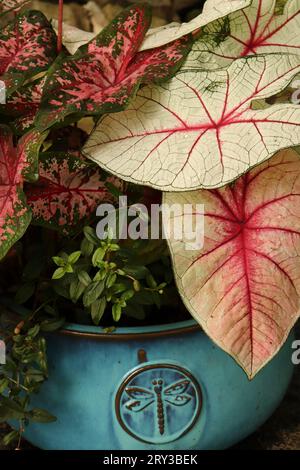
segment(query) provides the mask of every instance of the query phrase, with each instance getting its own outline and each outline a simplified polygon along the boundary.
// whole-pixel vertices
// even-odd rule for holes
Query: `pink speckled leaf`
[[[0,259],[4,257],[7,252],[11,247],[23,234],[26,230],[31,220],[31,214],[26,202],[25,196],[23,192],[23,185],[24,181],[34,181],[37,177],[37,161],[38,151],[44,137],[35,131],[28,133],[21,139],[17,148],[13,146],[12,135],[8,127],[0,126]]]
[[[58,59],[49,75],[45,86],[41,109],[36,120],[36,125],[41,129],[45,129],[69,115],[97,115],[101,113],[117,111],[124,108],[141,83],[148,83],[169,78],[178,69],[190,48],[190,37],[185,37],[163,47],[138,53],[138,50],[149,27],[151,19],[149,7],[145,5],[137,5],[129,8],[120,13],[114,21],[89,43],[79,48],[75,55],[67,58],[62,57]]]
[[[268,54],[237,59],[228,68],[208,72],[204,71],[179,73],[171,81],[164,85],[143,87],[138,93],[136,98],[125,111],[112,115],[107,115],[102,118],[84,147],[84,154],[106,170],[130,182],[146,185],[166,191],[181,191],[194,189],[219,187],[232,181],[256,165],[269,158],[280,149],[300,144],[300,107],[292,104],[277,104],[264,109],[253,109],[253,102],[273,95],[283,90],[300,70],[300,65],[297,55]]]
[[[218,345],[234,357],[251,378],[276,354],[286,339],[300,312],[300,159],[297,152],[291,149],[282,151],[266,163],[255,168],[226,188],[179,193],[165,193],[163,201],[167,204],[192,204],[186,211],[193,219],[203,204],[204,208],[204,243],[202,249],[190,250],[187,243],[191,243],[191,232],[187,229],[182,240],[175,240],[171,233],[169,241],[177,284],[185,305],[207,333]],[[164,217],[164,224],[183,222],[181,215],[174,220],[174,214],[170,216],[166,210]]]
[[[71,155],[50,155],[41,157],[39,167],[39,179],[36,184],[28,186],[26,190],[27,201],[32,210],[33,220],[36,224],[48,226],[52,228],[61,230],[66,234],[70,234],[79,230],[80,226],[87,221],[90,217],[95,215],[96,209],[101,202],[113,202],[114,198],[105,185],[109,182],[121,188],[122,184],[117,178],[113,177],[106,178],[101,170],[86,163],[84,159],[78,158]]]
[[[0,16],[10,12],[16,12],[20,10],[25,4],[29,2],[29,0],[0,0]]]
[[[5,105],[0,105],[0,114],[12,117],[13,118],[12,125],[15,131],[19,134],[21,134],[28,130],[33,124],[41,102],[43,86],[45,82],[45,77],[35,82],[26,85],[8,97]]]
[[[46,70],[56,57],[56,36],[51,25],[43,14],[37,11],[29,11],[20,16],[16,17],[15,21],[10,23],[0,31],[0,80],[5,82],[8,96],[22,86],[27,80],[36,76],[41,72]]]
[[[200,68],[213,69],[229,66],[234,59],[248,55],[271,53],[277,52],[299,54],[299,64],[300,62],[300,0],[289,0],[285,1],[271,0],[253,0],[250,6],[242,10],[230,13],[227,17],[214,22],[204,27],[200,39],[196,41],[185,65],[186,69]]]

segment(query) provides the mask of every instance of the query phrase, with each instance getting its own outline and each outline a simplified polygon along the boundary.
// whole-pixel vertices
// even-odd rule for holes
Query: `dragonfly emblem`
[[[164,381],[161,379],[154,379],[152,382],[152,389],[150,389],[134,386],[127,387],[125,390],[130,399],[130,400],[125,403],[125,407],[132,412],[138,412],[143,410],[152,404],[156,404],[156,414],[159,431],[162,436],[165,432],[165,416],[164,403],[177,406],[184,406],[193,398],[186,392],[191,382],[187,379],[180,380],[168,386],[164,386]]]

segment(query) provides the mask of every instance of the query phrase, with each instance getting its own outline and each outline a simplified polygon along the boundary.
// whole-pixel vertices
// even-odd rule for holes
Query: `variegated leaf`
[[[122,184],[117,178],[113,177],[108,178],[104,176],[103,172],[99,169],[87,164],[83,159],[75,157],[71,155],[50,155],[41,157],[39,167],[39,179],[36,184],[28,186],[26,190],[27,201],[32,210],[33,218],[33,222],[40,225],[45,225],[62,231],[66,234],[70,234],[79,230],[80,226],[87,221],[90,217],[95,215],[96,209],[101,202],[114,202],[114,198],[107,188],[105,183],[109,182],[115,186],[121,188]]]
[[[20,16],[16,17],[15,21],[10,23],[0,31],[0,80],[5,82],[8,96],[23,85],[29,79],[36,76],[41,72],[47,69],[56,56],[56,36],[50,24],[46,18],[41,12],[35,11],[29,11]]]
[[[191,189],[219,187],[232,181],[252,167],[267,159],[280,149],[300,144],[300,109],[298,105],[280,104],[257,110],[252,109],[252,103],[256,100],[271,96],[285,88],[300,68],[297,56],[271,54],[266,56],[253,57],[238,59],[226,70],[180,73],[167,84],[162,87],[156,86],[141,88],[136,99],[125,112],[103,117],[83,149],[85,155],[110,172],[128,181],[149,186],[167,191],[182,191]]]
[[[165,26],[151,29],[148,33],[140,49],[144,50],[162,46],[187,34],[192,33],[198,30],[209,23],[226,16],[230,13],[246,7],[251,3],[251,0],[207,0],[204,5],[203,10],[197,17],[186,23],[179,24],[177,23],[172,23]]]
[[[25,4],[29,2],[29,0],[0,0],[0,16],[10,12],[16,12],[20,10]]]
[[[45,129],[69,115],[95,115],[106,112],[119,111],[127,105],[131,96],[136,92],[141,83],[159,82],[172,76],[181,64],[190,49],[190,37],[185,37],[161,48],[137,53],[150,24],[151,18],[149,7],[141,5],[137,5],[129,8],[120,13],[115,20],[94,39],[79,49],[74,56],[58,59],[45,84],[41,109],[35,122],[39,129]]]
[[[178,204],[182,209],[186,203],[183,213],[190,214],[193,222],[184,225],[185,229],[181,240],[173,238],[171,229],[169,242],[177,285],[181,296],[187,308],[209,336],[223,349],[235,358],[251,379],[277,353],[289,334],[290,330],[299,316],[300,308],[300,161],[298,153],[291,149],[282,151],[266,163],[255,168],[226,188],[179,193],[164,193],[164,203],[168,205]],[[196,224],[201,222],[195,218],[201,212],[199,204],[204,206],[204,244],[201,249],[189,250]],[[174,212],[164,211],[164,225],[178,230],[183,222],[182,216],[174,217]]]
[[[24,133],[27,130],[33,125],[35,118],[41,102],[43,86],[45,82],[45,78],[42,78],[33,83],[30,83],[21,88],[9,97],[8,97],[5,105],[0,105],[0,114],[12,117],[13,119],[12,125],[15,131],[20,134]]]
[[[17,148],[13,146],[12,135],[8,127],[0,126],[0,259],[4,257],[13,244],[24,234],[31,220],[31,214],[26,202],[25,196],[23,190],[24,181],[34,181],[37,177],[37,160],[39,148],[44,138],[45,137],[35,131],[26,134],[21,140]]]
[[[204,28],[200,39],[196,41],[183,68],[190,70],[194,68],[214,69],[228,66],[234,59],[248,55],[279,52],[299,54],[299,64],[300,62],[300,0],[290,0],[283,2],[285,7],[278,10],[278,0],[253,0],[248,8],[232,13],[227,17],[210,24]]]

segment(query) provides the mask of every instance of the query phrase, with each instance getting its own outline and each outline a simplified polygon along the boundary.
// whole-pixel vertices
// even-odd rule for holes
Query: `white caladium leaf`
[[[286,53],[299,53],[299,63],[300,61],[300,0],[289,0],[278,5],[278,0],[253,0],[248,8],[232,13],[227,17],[214,22],[203,28],[202,35],[195,43],[184,66],[185,69],[199,68],[214,69],[228,66],[235,59],[248,55],[279,52]],[[279,9],[278,6],[284,7]]]
[[[139,91],[137,97],[124,112],[105,116],[89,139],[83,152],[102,167],[128,181],[149,186],[167,191],[182,191],[191,189],[219,187],[234,180],[253,166],[269,158],[277,151],[300,143],[300,106],[289,104],[277,104],[265,109],[254,110],[250,107],[253,101],[270,96],[284,89],[300,69],[297,56],[272,54],[265,56],[243,58],[235,61],[228,69],[211,72],[188,72],[179,74],[166,85],[145,87]]]
[[[162,27],[150,29],[140,49],[141,50],[146,50],[161,46],[178,39],[183,36],[198,30],[209,23],[226,16],[230,13],[247,7],[251,2],[251,0],[207,0],[204,5],[202,13],[200,14],[189,22],[180,24],[175,22]]]
[[[235,358],[251,378],[276,354],[286,339],[300,312],[300,161],[298,153],[291,149],[282,151],[272,159],[247,173],[230,186],[220,189],[164,194],[164,204],[189,204],[188,211],[194,223],[199,205],[204,205],[204,243],[202,249],[186,250],[194,234],[186,228],[181,240],[170,237],[169,242],[177,285],[185,305],[207,333],[218,345]],[[164,225],[178,227],[183,221],[182,216],[173,217],[178,213],[164,211]]]

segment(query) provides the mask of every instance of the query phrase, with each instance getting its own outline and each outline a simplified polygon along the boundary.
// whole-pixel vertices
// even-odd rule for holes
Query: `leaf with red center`
[[[227,188],[179,193],[164,193],[164,204],[178,204],[182,208],[185,203],[185,214],[192,214],[192,222],[186,225],[182,240],[174,240],[172,230],[180,227],[183,221],[182,216],[174,217],[174,213],[164,212],[164,224],[172,228],[169,242],[177,285],[185,305],[210,337],[223,349],[233,356],[251,378],[275,355],[283,344],[299,315],[300,299],[300,156],[293,150],[284,150],[267,162],[257,167]],[[186,227],[199,223],[201,219],[196,220],[196,214],[202,213],[199,204],[204,206],[204,243],[202,249],[188,250],[194,234]]]
[[[16,17],[15,20],[0,31],[0,80],[5,82],[7,91],[8,96],[26,83],[25,82],[48,68],[56,56],[56,36],[50,24],[46,18],[41,12],[35,11],[29,11],[20,16]]]
[[[41,102],[43,86],[45,82],[45,77],[33,83],[30,83],[21,88],[9,97],[8,97],[5,105],[0,105],[0,115],[3,114],[14,118],[12,125],[16,132],[21,134],[30,128],[33,124]]]
[[[171,76],[178,69],[190,48],[190,37],[184,37],[164,47],[143,52],[137,53],[151,21],[149,6],[137,5],[124,10],[118,17],[93,40],[79,49],[74,56],[58,59],[49,75],[45,86],[41,109],[36,120],[36,125],[41,129],[45,129],[69,115],[95,115],[106,112],[119,111],[127,105],[130,98],[142,83],[158,82]]]
[[[279,149],[300,144],[300,106],[285,104],[278,104],[262,110],[252,110],[252,101],[271,96],[285,88],[300,68],[297,56],[269,54],[271,55],[238,59],[226,70],[180,73],[163,87],[155,86],[142,88],[126,111],[101,119],[98,126],[89,139],[84,148],[85,155],[110,172],[128,181],[170,191],[180,191],[192,189],[218,187],[232,181],[252,167],[273,155]]]
[[[31,214],[26,202],[25,196],[23,192],[23,185],[24,181],[32,181],[36,179],[37,175],[37,158],[39,149],[44,137],[35,131],[28,133],[21,139],[17,148],[13,147],[12,135],[9,129],[4,126],[0,126],[0,259],[4,257],[13,244],[24,234],[31,220]]]
[[[0,16],[10,12],[16,12],[20,10],[29,0],[1,0],[0,7]]]
[[[105,185],[109,182],[121,188],[122,184],[117,178],[113,177],[105,178],[100,169],[88,165],[83,159],[68,155],[51,155],[40,158],[39,168],[39,179],[37,183],[26,188],[26,193],[28,204],[32,208],[33,220],[36,224],[50,226],[48,227],[61,230],[66,234],[70,234],[79,230],[80,226],[84,224],[90,218],[94,215],[99,204],[103,202],[114,202],[114,198]]]
[[[216,20],[224,17],[232,12],[248,7],[252,0],[206,0],[201,13],[190,21],[181,24],[173,22],[167,25],[149,30],[143,43],[140,50],[144,50],[156,47],[159,47],[177,39],[187,34],[195,32],[204,26]]]
[[[199,68],[212,69],[229,66],[234,59],[248,55],[271,53],[277,52],[299,54],[299,64],[300,62],[300,0],[289,0],[285,2],[284,9],[279,10],[275,7],[279,4],[277,0],[253,0],[250,6],[240,11],[231,13],[227,18],[219,20],[210,24],[204,28],[200,39],[196,41],[185,65],[185,69]]]

